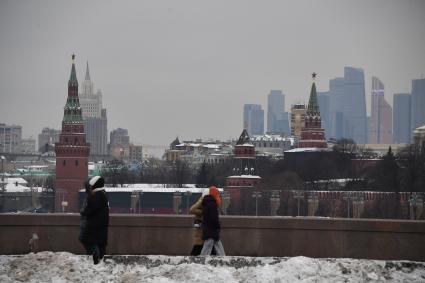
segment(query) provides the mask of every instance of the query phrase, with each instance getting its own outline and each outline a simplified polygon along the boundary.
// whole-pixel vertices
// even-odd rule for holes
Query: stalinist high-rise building
[[[91,144],[91,148],[90,153],[91,159],[103,156],[108,154],[107,149],[107,120],[106,109],[102,107],[102,94],[99,89],[95,94],[94,89],[94,85],[90,77],[88,61],[87,64],[85,78],[81,86],[81,92],[79,95],[80,105],[81,105],[87,141]]]

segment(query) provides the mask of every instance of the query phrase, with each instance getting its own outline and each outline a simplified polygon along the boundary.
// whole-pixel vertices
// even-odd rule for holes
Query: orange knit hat
[[[211,186],[209,189],[209,194],[214,197],[215,201],[216,201],[217,205],[221,205],[221,201],[220,194],[219,190],[214,186]]]

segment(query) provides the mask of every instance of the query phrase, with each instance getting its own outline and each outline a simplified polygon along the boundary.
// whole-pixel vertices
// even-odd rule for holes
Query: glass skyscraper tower
[[[262,105],[254,104],[245,104],[244,106],[243,119],[243,125],[244,129],[246,129],[249,135],[263,135],[264,133],[264,111],[261,106]]]

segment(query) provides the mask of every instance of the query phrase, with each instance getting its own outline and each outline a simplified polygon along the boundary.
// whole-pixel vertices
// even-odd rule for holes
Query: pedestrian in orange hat
[[[225,256],[225,252],[222,244],[220,240],[220,225],[219,218],[218,207],[221,203],[221,200],[219,190],[214,186],[209,187],[209,194],[205,196],[202,201],[203,227],[203,236],[204,242],[202,250],[200,255],[211,255],[212,249],[214,248],[218,256]]]

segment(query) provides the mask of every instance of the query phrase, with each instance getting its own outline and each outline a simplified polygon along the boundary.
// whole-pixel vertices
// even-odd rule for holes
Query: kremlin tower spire
[[[321,126],[321,119],[317,96],[316,87],[314,82],[317,74],[313,72],[312,77],[313,81],[312,84],[309,101],[306,114],[305,123],[305,127],[301,131],[301,137],[299,143],[299,147],[304,148],[308,147],[325,148],[327,147],[324,130]]]
[[[82,116],[82,111],[79,103],[78,92],[78,84],[75,67],[75,55],[72,55],[72,64],[70,77],[68,83],[68,95],[64,110],[64,114],[62,122],[62,130],[59,138],[59,142],[55,144],[56,160],[55,200],[55,211],[79,212],[79,190],[83,188],[83,182],[88,178],[88,158],[90,149],[90,145],[86,141]]]
[[[317,75],[318,74],[314,73],[312,75],[313,81],[311,89],[309,101],[307,111],[307,115],[318,116],[320,117],[320,112],[319,108],[317,95],[316,88],[314,80]]]

